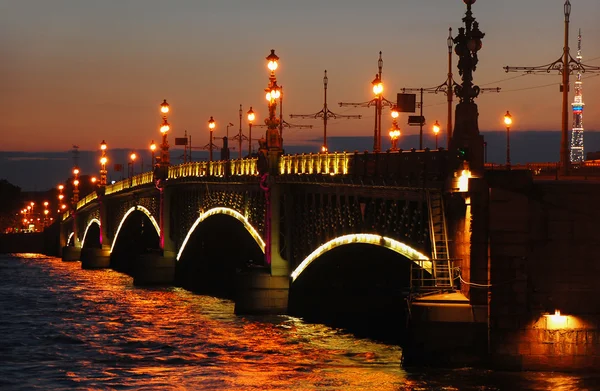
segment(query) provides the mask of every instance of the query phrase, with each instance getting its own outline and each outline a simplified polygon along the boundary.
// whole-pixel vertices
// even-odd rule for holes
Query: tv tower
[[[583,113],[584,103],[582,97],[582,72],[580,68],[577,73],[575,84],[575,91],[574,102],[572,103],[573,117],[573,126],[571,135],[570,158],[571,163],[580,163],[584,161],[584,145],[583,134],[584,130],[583,125]],[[578,50],[576,59],[578,64],[581,64],[582,57],[581,48],[581,43],[582,37],[580,28],[578,38]]]

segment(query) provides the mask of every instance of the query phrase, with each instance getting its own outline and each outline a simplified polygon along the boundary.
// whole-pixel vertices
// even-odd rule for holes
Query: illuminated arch
[[[246,229],[251,235],[259,246],[262,252],[265,253],[265,244],[259,233],[257,231],[249,222],[247,218],[235,210],[223,207],[217,207],[200,214],[199,218],[194,223],[188,232],[176,257],[178,262],[183,252],[188,241],[196,227],[203,221],[209,217],[214,215],[221,214],[232,216],[242,223]]]
[[[110,252],[112,252],[117,241],[118,236],[123,225],[128,216],[135,211],[138,210],[144,213],[150,220],[154,226],[159,236],[160,236],[160,228],[158,224],[148,209],[142,206],[137,205],[129,209],[125,214],[120,222],[111,246]]]
[[[372,244],[384,247],[396,252],[404,256],[417,264],[417,265],[431,273],[432,269],[432,264],[430,259],[413,248],[403,243],[390,238],[374,234],[351,234],[336,238],[322,245],[310,254],[291,274],[292,282],[316,259],[323,254],[339,246],[356,243]]]
[[[85,240],[89,229],[92,224],[95,223],[100,227],[101,227],[101,224],[99,220],[95,218],[90,221],[89,221],[84,233],[83,239],[82,240],[81,245],[82,249],[84,246]]]
[[[72,238],[73,238],[74,234],[74,232],[71,232],[68,237],[67,240],[67,244],[65,245],[69,246],[70,243]]]

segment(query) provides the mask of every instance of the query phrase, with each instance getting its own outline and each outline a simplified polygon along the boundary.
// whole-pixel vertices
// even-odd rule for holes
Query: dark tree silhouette
[[[20,220],[19,209],[21,198],[21,188],[12,184],[4,179],[0,179],[0,234],[5,232],[10,228],[18,227],[18,220]]]

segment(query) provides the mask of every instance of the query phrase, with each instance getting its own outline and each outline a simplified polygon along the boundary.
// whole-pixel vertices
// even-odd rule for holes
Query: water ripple
[[[109,270],[81,270],[80,264],[47,257],[22,255],[0,256],[0,349],[0,390],[324,390],[480,390],[590,390],[599,378],[536,373],[512,374],[467,369],[446,371],[438,370],[407,372],[400,367],[401,350],[397,347],[354,337],[342,331],[322,325],[307,323],[289,316],[245,317],[234,315],[232,302],[218,298],[196,295],[180,288],[136,288],[128,276]]]

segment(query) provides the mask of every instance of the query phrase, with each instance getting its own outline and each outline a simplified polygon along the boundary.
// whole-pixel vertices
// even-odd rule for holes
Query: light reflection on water
[[[136,288],[130,277],[110,270],[89,271],[81,269],[80,263],[63,262],[58,259],[20,256],[16,257],[0,256],[0,390],[17,390],[131,389],[138,390],[380,390],[593,390],[600,377],[592,377],[537,373],[503,373],[470,369],[406,371],[400,367],[401,351],[398,347],[361,339],[323,325],[305,323],[299,319],[285,316],[255,317],[233,315],[233,302],[194,294],[180,288]]]

